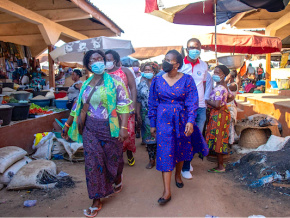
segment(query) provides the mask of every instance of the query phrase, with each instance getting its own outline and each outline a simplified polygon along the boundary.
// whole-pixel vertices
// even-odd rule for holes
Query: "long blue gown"
[[[153,79],[150,89],[149,100],[149,109],[148,116],[150,120],[150,126],[157,129],[156,133],[157,145],[156,169],[160,171],[167,172],[172,171],[177,163],[181,161],[189,161],[193,158],[193,154],[201,152],[204,157],[208,154],[208,148],[203,137],[195,123],[196,113],[198,106],[198,94],[195,83],[192,77],[185,74],[171,87],[162,76],[158,76]],[[194,126],[194,131],[192,135],[188,137],[185,136],[185,127],[188,122],[192,123]]]

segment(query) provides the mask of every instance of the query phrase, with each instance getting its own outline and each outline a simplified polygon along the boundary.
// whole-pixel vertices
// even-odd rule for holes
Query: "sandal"
[[[224,173],[227,171],[225,170],[218,170],[214,168],[210,169],[209,168],[208,172],[213,173]]]
[[[87,217],[94,217],[98,214],[98,210],[99,212],[102,208],[102,203],[99,208],[97,207],[89,207],[89,209],[91,213],[92,214],[87,214],[88,211],[85,209],[84,211],[84,215]],[[93,214],[93,213],[95,210],[96,212]]]
[[[117,194],[121,192],[123,188],[122,183],[123,179],[123,175],[121,175],[121,181],[118,185],[114,184],[113,183],[114,193],[115,194]],[[115,191],[116,189],[120,188],[118,191]]]
[[[135,160],[133,156],[132,159],[129,159],[128,157],[128,162],[129,166],[134,166],[135,162]]]

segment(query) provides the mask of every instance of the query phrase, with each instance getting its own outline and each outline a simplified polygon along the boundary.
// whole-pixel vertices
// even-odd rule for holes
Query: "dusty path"
[[[157,199],[162,195],[162,182],[161,173],[154,169],[150,170],[145,169],[148,157],[144,146],[137,145],[136,164],[133,168],[125,164],[124,175],[124,190],[118,195],[109,199],[105,199],[103,208],[98,215],[99,217],[130,216],[138,217],[143,216],[170,216],[174,217],[183,216],[195,216],[204,217],[206,214],[218,216],[238,217],[246,217],[250,215],[279,216],[290,216],[289,203],[281,201],[278,199],[270,199],[258,193],[254,193],[241,187],[241,185],[234,182],[224,175],[207,173],[207,169],[215,165],[207,160],[202,161],[197,158],[193,161],[194,173],[194,179],[184,181],[185,185],[183,189],[178,189],[174,184],[174,179],[172,179],[172,200],[165,206],[158,206]],[[72,163],[64,161],[56,161],[59,171],[62,170],[70,174],[76,183],[76,187],[72,189],[67,189],[63,191],[61,196],[48,195],[44,192],[28,193],[26,191],[14,192],[4,190],[0,191],[0,216],[5,216],[22,217],[27,216],[31,217],[35,216],[50,217],[78,217],[83,216],[82,210],[91,205],[91,200],[88,199],[86,187],[83,163]],[[23,201],[37,199],[38,201],[36,207],[26,208],[23,207]]]

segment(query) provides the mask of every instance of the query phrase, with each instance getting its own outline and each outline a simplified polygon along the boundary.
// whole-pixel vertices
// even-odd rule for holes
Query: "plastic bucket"
[[[50,99],[44,100],[35,100],[31,99],[30,102],[35,104],[41,107],[45,107],[50,105]]]
[[[8,103],[7,105],[13,106],[12,115],[12,121],[26,120],[28,118],[29,114],[29,110],[30,104],[26,103]]]
[[[0,120],[3,120],[3,122],[2,126],[9,125],[11,121],[12,115],[12,113],[13,107],[5,108],[1,108],[0,106]]]
[[[55,102],[56,108],[61,109],[67,109],[66,103],[67,105],[68,100],[57,100],[56,98]]]

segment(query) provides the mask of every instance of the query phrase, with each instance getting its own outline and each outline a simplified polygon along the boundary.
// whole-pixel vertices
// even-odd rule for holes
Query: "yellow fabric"
[[[34,147],[36,147],[43,137],[47,136],[48,134],[48,132],[43,132],[45,133],[37,133],[35,136]]]

